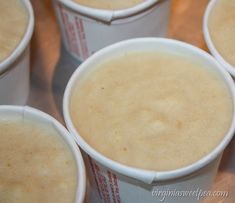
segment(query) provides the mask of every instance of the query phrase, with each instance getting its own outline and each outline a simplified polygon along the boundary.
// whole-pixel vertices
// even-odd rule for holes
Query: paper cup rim
[[[74,157],[76,164],[77,169],[78,171],[77,175],[78,175],[77,179],[77,183],[78,185],[76,191],[76,203],[83,203],[85,197],[86,183],[86,177],[85,168],[82,156],[78,147],[74,141],[73,137],[72,137],[62,124],[61,124],[54,118],[48,114],[34,108],[27,106],[6,105],[1,105],[0,108],[0,112],[4,112],[9,113],[9,112],[18,113],[24,115],[27,113],[31,118],[31,116],[36,120],[41,120],[41,121],[49,123],[58,133],[69,146],[70,149]]]
[[[10,65],[15,62],[20,55],[21,55],[28,45],[31,39],[33,33],[34,25],[34,15],[33,11],[32,6],[29,0],[21,0],[21,2],[25,7],[27,13],[28,11],[28,24],[25,32],[23,37],[17,46],[11,54],[5,59],[1,62],[0,63],[0,75],[6,72],[11,68]]]
[[[73,74],[69,81],[65,90],[63,101],[63,112],[65,120],[67,127],[80,147],[88,154],[94,159],[105,166],[118,173],[127,176],[140,180],[146,183],[150,184],[156,181],[164,181],[179,178],[190,174],[202,168],[214,160],[218,156],[219,156],[228,144],[232,138],[235,127],[235,113],[234,115],[235,92],[234,83],[231,77],[222,67],[211,55],[204,51],[192,45],[186,43],[171,39],[161,38],[138,38],[124,41],[114,44],[102,49],[94,54],[81,64]],[[178,46],[182,48],[187,49],[191,52],[195,53],[201,57],[212,63],[216,67],[216,71],[222,76],[224,81],[228,87],[232,98],[233,106],[233,111],[231,125],[223,139],[217,147],[204,157],[201,159],[188,166],[174,170],[164,171],[157,171],[145,170],[127,166],[112,160],[106,157],[91,147],[82,137],[76,129],[70,116],[70,98],[73,88],[76,83],[78,77],[84,69],[90,65],[95,60],[100,58],[113,50],[129,45],[137,43],[151,43],[149,42],[157,44],[161,43],[167,46],[171,45],[174,46]]]
[[[210,14],[218,0],[211,0],[208,4],[205,11],[203,18],[203,32],[204,38],[209,49],[212,54],[232,76],[235,76],[235,67],[234,67],[229,63],[225,60],[216,48],[211,38],[210,31],[209,33],[208,23]]]
[[[82,5],[71,0],[55,0],[53,1],[58,1],[70,9],[80,13],[86,16],[93,18],[97,20],[105,21],[106,22],[110,22],[116,19],[125,18],[131,16],[149,8],[155,4],[160,1],[166,1],[164,0],[147,0],[140,3],[132,7],[123,9],[115,10],[111,10],[94,8]]]

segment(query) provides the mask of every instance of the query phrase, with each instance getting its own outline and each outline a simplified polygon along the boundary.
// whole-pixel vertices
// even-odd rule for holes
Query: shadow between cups
[[[62,117],[63,117],[63,113],[62,109],[63,103],[63,97],[65,89],[70,78],[73,73],[78,67],[81,63],[67,52],[67,51],[63,45],[63,43],[61,43],[60,56],[55,68],[52,80],[52,89],[54,101],[57,109],[61,116]]]

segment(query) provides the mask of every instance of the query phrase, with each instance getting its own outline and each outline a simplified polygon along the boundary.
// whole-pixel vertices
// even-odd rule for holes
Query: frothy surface
[[[129,8],[134,6],[140,3],[144,2],[144,0],[132,0],[128,1],[124,0],[111,0],[113,1],[107,0],[72,0],[75,2],[85,6],[101,9],[114,10]]]
[[[0,192],[0,203],[11,203],[15,202],[20,203],[74,203],[77,184],[77,169],[73,155],[67,145],[64,141],[53,128],[43,124],[39,124],[32,121],[19,119],[6,120],[0,120]]]
[[[188,165],[198,160],[215,148],[223,138],[231,123],[233,107],[231,97],[226,85],[214,71],[206,70],[202,64],[186,56],[179,56],[169,53],[151,52],[147,53],[129,53],[107,60],[85,75],[78,83],[72,94],[70,105],[70,113],[75,126],[82,137],[99,152],[110,158],[126,165],[145,169],[160,170],[171,170]]]
[[[218,0],[214,8],[213,8],[209,17],[209,30],[213,43],[217,50],[226,61],[235,67],[235,0]]]
[[[1,0],[0,3],[0,19],[1,17],[0,24],[0,62],[7,58],[15,49],[20,42],[23,37],[27,27],[28,23],[28,14],[23,4],[20,0]]]

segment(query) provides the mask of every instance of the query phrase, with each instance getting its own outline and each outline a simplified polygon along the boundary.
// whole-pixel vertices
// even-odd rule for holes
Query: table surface
[[[42,0],[44,1],[31,0],[35,13],[35,21],[36,19],[35,30],[31,44],[31,90],[28,105],[35,107],[48,113],[55,117],[60,122],[64,123],[61,111],[62,100],[64,89],[73,71],[78,67],[79,63],[66,52],[61,44],[60,32],[55,18],[51,2],[51,0]],[[168,37],[187,42],[203,49],[207,51],[202,32],[202,20],[204,11],[209,0],[172,0],[171,14],[168,33]],[[225,151],[219,169],[217,176],[211,190],[216,191],[228,191],[230,195],[226,198],[218,197],[208,197],[205,202],[210,203],[222,202],[229,203],[235,202],[235,142],[234,138]]]

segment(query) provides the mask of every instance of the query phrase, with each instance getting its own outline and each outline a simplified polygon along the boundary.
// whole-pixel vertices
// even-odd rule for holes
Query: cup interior
[[[218,0],[212,0],[208,3],[203,19],[203,32],[204,38],[206,42],[208,48],[211,53],[224,68],[234,77],[235,77],[235,67],[233,66],[224,59],[216,48],[212,40],[209,30],[208,26],[210,15],[212,11]]]
[[[79,149],[69,133],[68,132],[59,122],[49,115],[38,110],[30,107],[12,106],[11,106],[4,105],[0,106],[0,121],[3,120],[7,120],[12,118],[23,119],[23,120],[26,118],[33,121],[40,123],[51,128],[55,129],[59,136],[63,138],[64,142],[68,145],[73,155],[74,159],[76,163],[77,171],[77,180],[76,199],[76,203],[82,203],[85,197],[86,179],[85,169],[81,153],[80,153]]]
[[[73,134],[75,139],[82,149],[94,159],[103,165],[117,172],[142,181],[146,183],[151,183],[154,181],[160,181],[173,179],[188,175],[202,168],[217,158],[222,152],[232,138],[235,127],[234,109],[235,93],[233,81],[231,77],[211,55],[200,49],[188,44],[174,40],[159,38],[139,38],[120,42],[105,48],[99,51],[85,61],[74,73],[69,81],[65,91],[63,105],[63,110],[66,124],[71,133]],[[179,169],[168,171],[148,171],[126,166],[109,159],[98,152],[91,147],[86,142],[75,128],[70,115],[70,99],[74,89],[76,86],[76,82],[80,80],[87,72],[105,59],[120,54],[118,53],[137,51],[137,50],[146,51],[161,51],[172,52],[180,55],[192,57],[205,64],[207,68],[216,71],[220,75],[222,80],[224,81],[228,88],[233,102],[233,117],[230,129],[229,129],[222,142],[210,153],[198,161],[188,166]]]
[[[12,68],[11,64],[13,64],[17,59],[26,49],[29,44],[33,33],[34,25],[34,16],[32,6],[29,0],[21,0],[22,4],[24,4],[25,7],[28,13],[28,25],[24,35],[20,42],[15,49],[5,60],[0,63],[0,75],[3,74]]]
[[[55,1],[59,1],[64,5],[70,9],[85,16],[92,18],[99,21],[110,22],[117,19],[125,18],[130,16],[135,15],[144,11],[152,6],[160,0],[148,0],[144,1],[141,3],[136,5],[136,6],[129,8],[117,10],[110,10],[93,8],[81,5],[72,1],[73,0],[53,0]]]

